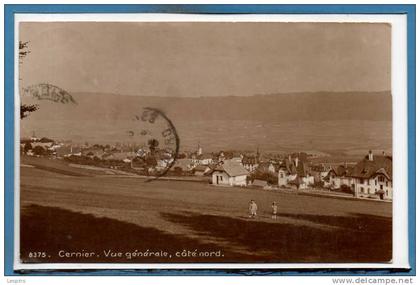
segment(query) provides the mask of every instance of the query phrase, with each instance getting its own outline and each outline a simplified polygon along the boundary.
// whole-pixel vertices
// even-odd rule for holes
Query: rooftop
[[[392,180],[392,156],[378,155],[373,155],[373,160],[369,160],[367,156],[361,161],[357,163],[353,170],[351,174],[352,177],[363,178],[369,178],[377,174],[382,174],[388,177],[388,179]]]
[[[229,176],[233,177],[236,176],[247,175],[250,173],[239,163],[228,161],[227,161],[221,165],[218,166],[213,170],[218,171],[225,171]]]

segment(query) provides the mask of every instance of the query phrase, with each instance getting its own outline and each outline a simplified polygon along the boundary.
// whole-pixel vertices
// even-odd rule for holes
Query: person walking
[[[276,202],[273,202],[271,208],[272,206],[272,219],[277,219],[277,210],[278,208]]]
[[[255,201],[253,200],[251,200],[249,204],[249,210],[250,216],[248,217],[252,218],[256,218],[257,214],[258,207]]]

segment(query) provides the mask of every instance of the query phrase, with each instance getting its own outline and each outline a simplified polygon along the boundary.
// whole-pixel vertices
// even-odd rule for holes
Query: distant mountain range
[[[23,103],[39,103],[39,109],[21,121],[21,137],[30,136],[35,132],[37,136],[58,139],[68,139],[77,142],[107,143],[128,142],[144,143],[145,137],[140,134],[145,131],[161,133],[162,129],[157,122],[151,126],[146,123],[135,120],[135,116],[141,116],[144,107],[160,108],[172,121],[180,137],[182,149],[196,149],[198,142],[208,151],[217,151],[222,149],[253,150],[258,146],[265,151],[297,151],[314,150],[330,152],[339,150],[354,154],[364,154],[368,149],[391,152],[392,146],[392,95],[388,92],[366,93],[340,93],[318,92],[314,93],[274,94],[245,97],[155,97],[129,96],[110,94],[71,93],[77,104],[69,103],[65,104],[44,100],[40,101],[25,97]]]
[[[141,113],[144,107],[152,107],[162,109],[173,121],[240,120],[266,122],[309,121],[356,120],[381,121],[392,121],[392,97],[390,92],[315,92],[313,93],[296,93],[259,95],[243,97],[237,96],[211,97],[160,97],[132,96],[112,94],[84,93],[71,93],[78,105],[56,103],[45,100],[41,101],[31,98],[24,97],[22,102],[39,104],[40,109],[26,119],[33,121],[57,120],[74,121],[100,121],[128,120]]]

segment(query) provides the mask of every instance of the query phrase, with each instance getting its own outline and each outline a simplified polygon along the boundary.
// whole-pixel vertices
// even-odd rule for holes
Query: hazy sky
[[[31,53],[25,58],[21,67],[22,86],[46,82],[59,86],[70,92],[100,92],[149,96],[217,96],[232,95],[239,96],[259,94],[310,91],[375,91],[390,90],[391,48],[391,27],[386,24],[281,23],[125,23],[64,22],[58,23],[20,23],[20,40],[29,42]]]

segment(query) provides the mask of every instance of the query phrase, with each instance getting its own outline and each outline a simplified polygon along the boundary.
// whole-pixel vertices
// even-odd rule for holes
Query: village
[[[74,166],[84,166],[94,168],[110,169],[119,173],[128,173],[138,175],[155,176],[164,171],[166,176],[179,180],[207,182],[215,186],[226,187],[248,187],[272,190],[318,192],[322,191],[331,193],[346,194],[355,198],[392,201],[392,157],[384,152],[377,154],[369,150],[358,162],[328,163],[315,162],[310,159],[312,155],[305,152],[295,152],[282,155],[266,154],[262,155],[258,147],[254,152],[228,151],[205,153],[199,143],[196,150],[180,152],[176,155],[170,151],[152,147],[118,143],[114,145],[86,144],[81,145],[68,142],[59,142],[45,137],[39,138],[34,135],[30,138],[21,139],[20,151],[22,156],[45,157],[52,159],[63,160],[70,163]]]

